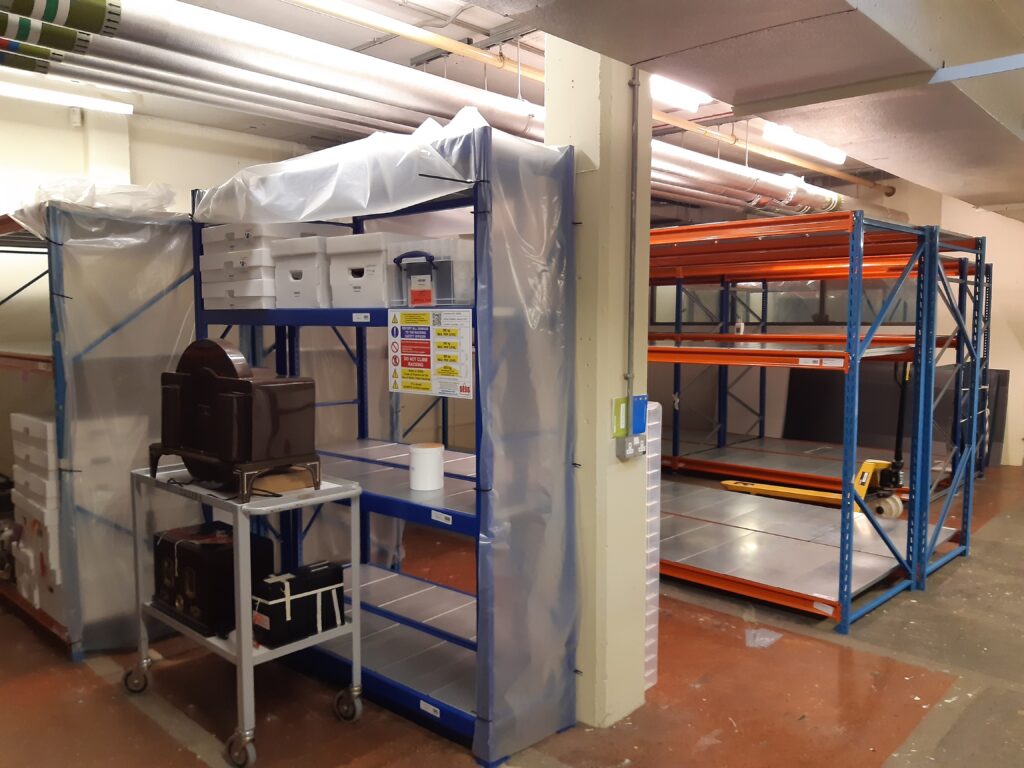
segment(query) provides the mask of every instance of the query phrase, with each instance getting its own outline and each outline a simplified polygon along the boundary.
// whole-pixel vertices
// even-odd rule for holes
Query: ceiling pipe
[[[476,47],[361,7],[337,0],[285,0],[288,4],[355,24],[369,29],[391,34],[465,57],[498,69],[511,70],[529,79],[544,82],[544,72],[505,55],[501,52],[496,53]]]
[[[71,13],[83,2],[91,11],[90,22],[94,28],[102,20],[102,28],[148,47],[213,61],[241,70],[253,70],[257,73],[396,107],[406,108],[443,118],[451,118],[461,107],[474,104],[491,124],[505,132],[543,140],[543,108],[531,104],[251,22],[171,0],[123,0],[123,11],[113,25],[109,0],[68,0],[68,23],[84,15]],[[711,183],[769,198],[784,206],[821,211],[873,207],[872,215],[906,222],[906,214],[861,203],[807,183],[792,175],[779,176],[716,159],[659,141],[652,141],[653,167],[705,184]],[[34,0],[0,0],[0,9],[13,4],[30,13],[37,13]],[[91,48],[108,41],[95,36]],[[98,14],[98,5],[106,10]]]
[[[372,134],[375,130],[364,126],[335,119],[329,119],[288,109],[254,103],[248,99],[229,98],[208,93],[199,89],[153,82],[141,77],[95,71],[61,63],[51,67],[50,76],[61,79],[81,82],[101,87],[110,87],[128,89],[142,93],[170,97],[251,115],[260,116],[298,125],[311,125],[326,129],[364,135]]]
[[[218,96],[241,103],[246,101],[278,110],[283,110],[339,122],[345,125],[357,125],[367,129],[366,133],[380,130],[396,133],[411,133],[413,128],[393,122],[371,118],[286,98],[281,98],[191,77],[162,71],[124,62],[68,54],[64,61],[64,65],[74,66],[78,75],[90,71],[108,75],[121,75],[184,89],[194,88],[210,96]],[[57,75],[68,71],[64,66],[51,68],[51,73]]]
[[[698,123],[663,111],[655,110],[652,115],[655,121],[677,127],[723,143],[729,144],[756,154],[781,161],[871,189],[882,191],[887,197],[895,194],[895,187],[859,177],[845,172],[787,152],[777,150],[710,129]]]
[[[686,174],[684,168],[676,167],[682,173],[672,173],[652,167],[651,177],[654,182],[679,188],[698,189],[720,197],[729,198],[751,208],[775,208],[781,212],[792,213],[807,212],[806,209],[797,209],[783,206],[775,199],[711,182],[705,176],[697,174]]]
[[[273,76],[283,76],[298,82],[447,119],[467,105],[475,105],[488,122],[501,130],[539,140],[543,139],[543,107],[439,77],[263,25],[172,0],[123,0],[118,37],[153,46]],[[67,0],[73,4],[82,0]]]
[[[652,181],[651,188],[653,197],[672,201],[705,206],[709,205],[741,211],[748,211],[750,207],[734,199],[719,196],[698,190],[686,189]]]
[[[834,192],[807,184],[797,177],[790,175],[780,176],[715,158],[658,140],[652,140],[652,168],[687,177],[701,179],[724,186],[747,191],[776,200],[784,205],[823,211],[835,210],[840,206],[841,196]]]
[[[40,46],[59,51],[71,51],[84,54],[88,49],[91,37],[89,33],[70,29],[66,27],[48,23],[18,15],[0,12],[0,36],[9,40]]]
[[[101,37],[94,37],[87,59],[80,62],[82,66],[91,66],[90,62],[93,58],[119,62],[130,65],[142,65],[152,70],[161,71],[244,90],[253,93],[302,102],[375,120],[379,120],[413,128],[418,126],[427,118],[426,114],[365,99],[342,94],[335,91],[295,82],[283,76],[268,75],[124,40]]]

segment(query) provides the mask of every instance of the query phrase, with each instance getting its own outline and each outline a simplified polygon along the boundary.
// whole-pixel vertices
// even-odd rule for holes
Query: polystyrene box
[[[38,554],[40,576],[49,576],[53,583],[60,583],[59,564],[59,544],[55,529],[48,527],[32,512],[28,512],[24,506],[15,506],[15,519],[22,527],[22,540]]]
[[[331,306],[327,262],[325,251],[325,239],[321,237],[303,237],[276,241],[270,249],[274,262],[277,307],[308,308],[327,307]]]
[[[324,224],[297,223],[299,224],[230,224],[206,227],[202,231],[203,253],[207,255],[218,253],[227,253],[235,251],[248,251],[254,249],[267,248],[276,240],[309,236],[335,236],[346,230],[336,225]]]
[[[12,491],[11,496],[12,502],[16,510],[20,510],[24,514],[40,521],[44,526],[56,530],[58,523],[59,512],[56,507],[51,508],[40,505],[33,499],[27,496],[16,487]]]
[[[11,433],[22,439],[26,438],[35,445],[55,445],[55,425],[52,417],[41,416],[22,413],[11,413],[10,418]]]
[[[474,244],[472,240],[454,237],[404,242],[390,247],[391,263],[400,263],[399,272],[392,288],[390,302],[395,307],[456,305],[473,304],[475,295],[474,276]],[[433,264],[428,259],[427,254],[433,257]]]
[[[42,508],[57,509],[59,504],[58,487],[55,476],[50,479],[41,476],[15,463],[13,469],[15,489]]]
[[[15,573],[18,590],[22,597],[32,604],[36,608],[40,608],[39,585],[35,552],[29,547],[18,541],[13,551],[15,563]]]
[[[38,473],[43,474],[55,472],[57,467],[57,459],[54,445],[26,437],[21,432],[12,434],[12,448],[15,461]]]
[[[390,259],[391,251],[400,249],[403,244],[414,240],[411,236],[380,232],[329,238],[325,238],[325,252],[329,262],[329,277],[332,306],[342,308],[376,308],[387,307],[393,290],[392,285],[398,274],[398,269]]]
[[[204,299],[211,298],[230,298],[275,297],[275,280],[269,277],[249,280],[222,282],[204,284],[202,292]]]

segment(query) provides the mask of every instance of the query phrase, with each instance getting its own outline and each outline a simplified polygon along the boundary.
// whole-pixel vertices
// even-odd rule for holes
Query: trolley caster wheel
[[[136,694],[140,694],[146,690],[148,686],[148,675],[135,668],[132,668],[126,672],[123,678],[123,683],[124,687],[129,693]]]
[[[897,518],[902,514],[903,508],[902,500],[898,496],[893,495],[874,499],[872,505],[873,510],[878,516],[888,519],[893,519]]]
[[[236,734],[231,737],[226,746],[227,756],[231,763],[239,768],[245,768],[254,764],[256,760],[256,751],[254,743],[250,740],[245,740],[240,734]]]
[[[350,688],[346,688],[338,693],[335,698],[333,707],[336,717],[340,720],[348,722],[356,722],[361,718],[363,710],[363,706],[361,698],[354,696]]]

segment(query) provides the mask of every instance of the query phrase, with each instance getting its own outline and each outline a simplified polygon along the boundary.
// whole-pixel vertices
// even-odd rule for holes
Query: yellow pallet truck
[[[896,493],[903,485],[903,450],[905,398],[911,367],[906,363],[897,365],[897,381],[899,385],[899,397],[897,423],[893,461],[869,459],[863,462],[855,478],[854,490],[877,515],[886,518],[898,518],[903,512],[903,501]],[[761,496],[791,500],[826,506],[841,506],[841,493],[735,480],[727,480],[720,483],[727,490]]]

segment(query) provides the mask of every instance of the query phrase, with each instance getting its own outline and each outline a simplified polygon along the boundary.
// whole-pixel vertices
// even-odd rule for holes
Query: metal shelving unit
[[[495,493],[506,480],[496,469],[499,460],[519,471],[502,445],[502,428],[489,419],[483,402],[499,408],[493,376],[524,350],[562,338],[564,321],[534,335],[518,306],[495,310],[503,300],[495,273],[510,266],[491,253],[499,250],[514,264],[519,258],[519,243],[531,247],[529,229],[517,233],[517,242],[496,244],[491,229],[507,226],[507,212],[527,202],[513,196],[531,175],[558,193],[558,206],[572,205],[572,151],[532,148],[478,128],[453,157],[468,165],[464,191],[388,213],[353,217],[349,226],[354,234],[364,233],[368,221],[462,209],[470,214],[473,228],[476,287],[473,305],[435,308],[471,310],[474,341],[474,443],[472,452],[446,451],[444,489],[431,493],[409,489],[409,449],[401,441],[397,396],[392,392],[384,425],[371,424],[367,334],[384,332],[394,310],[381,308],[272,309],[208,311],[203,308],[200,267],[201,223],[193,232],[197,339],[239,328],[243,354],[256,362],[270,352],[279,375],[299,375],[301,328],[309,326],[333,327],[342,353],[354,363],[355,398],[317,405],[354,408],[357,433],[349,439],[318,443],[325,475],[347,478],[361,485],[361,538],[363,630],[363,690],[367,697],[472,748],[476,759],[487,766],[500,763],[510,753],[571,724],[574,713],[571,638],[538,649],[535,641],[512,679],[498,660],[531,645],[512,641],[495,624],[523,620],[526,606],[510,599],[494,573],[507,565],[496,566],[491,546],[512,534],[494,531],[497,524],[537,531],[536,499],[502,501]],[[401,573],[398,564],[371,563],[370,515],[413,523],[465,537],[477,549],[477,595],[469,594]],[[316,675],[343,683],[348,677],[352,650],[350,638],[337,638],[292,659]],[[554,261],[571,237],[570,220],[554,207],[535,223],[546,226],[537,254]],[[555,507],[562,489],[540,493],[548,477],[525,481],[521,487],[547,499],[540,527],[562,524]],[[297,520],[282,520],[279,533],[283,549],[301,553],[306,528]],[[514,435],[520,446],[544,438],[551,447],[570,442],[557,428],[539,424],[530,433]],[[430,396],[424,414],[440,407],[443,442],[448,445],[447,399]],[[530,725],[522,730],[513,726],[525,713],[509,710],[520,700],[530,701]],[[542,324],[555,324],[562,305],[535,314]],[[272,349],[264,350],[261,343],[264,327],[274,328]],[[522,681],[533,687],[513,701],[508,693]],[[551,617],[540,620],[547,637],[559,631]],[[548,590],[557,573],[538,576]],[[560,587],[559,599],[575,599],[575,593]],[[537,402],[548,404],[553,394],[540,391]],[[566,524],[571,526],[571,496],[567,496]],[[544,660],[543,681],[532,670]],[[354,345],[340,332],[354,328]],[[567,457],[564,483],[571,483]]]
[[[355,366],[358,394],[351,400],[316,405],[354,407],[357,415],[357,440],[319,446],[325,475],[341,477],[361,484],[361,560],[367,564],[370,550],[369,514],[381,515],[474,538],[479,535],[479,496],[475,469],[479,458],[479,425],[477,450],[472,454],[447,451],[445,489],[433,493],[409,490],[407,446],[397,442],[370,439],[367,344],[367,329],[388,327],[388,308],[346,308],[231,310],[208,311],[202,308],[199,260],[201,253],[201,224],[195,227],[196,338],[208,337],[212,326],[236,327],[251,345],[242,352],[258,360],[265,351],[257,347],[264,327],[274,327],[274,364],[279,375],[298,376],[301,327],[332,327]],[[476,601],[471,595],[472,631],[451,632],[424,616],[421,600],[400,598],[424,597],[415,580],[391,570],[365,566],[367,593],[361,605],[376,621],[368,620],[364,632],[364,689],[367,696],[422,721],[425,714],[434,728],[466,742],[472,739],[475,727],[475,674],[463,674],[439,687],[423,682],[423,675],[450,667],[449,655],[460,658],[463,666],[473,667],[465,655],[476,651]],[[348,229],[361,235],[368,220],[466,208],[473,209],[476,229],[489,207],[487,184],[475,183],[465,194],[417,205],[391,214],[354,218]],[[312,666],[322,675],[324,661],[348,667],[351,663],[351,640],[342,638],[314,649],[322,658]],[[305,530],[295,521],[282,523],[279,533],[283,547],[300,554]],[[433,584],[432,599],[460,600],[461,593]],[[337,331],[353,327],[356,337],[354,350]],[[458,684],[464,683],[454,696],[434,694]],[[477,320],[475,307],[448,307],[444,309],[472,309],[474,330]],[[475,398],[476,424],[480,423],[480,399]],[[399,579],[382,579],[382,571]]]
[[[671,451],[663,466],[841,491],[841,508],[835,574],[839,588],[826,591],[825,610],[816,610],[815,596],[823,594],[804,583],[804,592],[769,581],[729,576],[741,568],[720,542],[708,542],[697,567],[685,549],[686,533],[678,540],[685,548],[680,559],[662,559],[662,573],[790,605],[797,599],[803,609],[834,617],[840,632],[848,632],[851,623],[905,589],[924,589],[927,575],[959,555],[968,554],[974,474],[964,468],[983,463],[978,435],[980,385],[986,363],[988,271],[984,239],[948,234],[934,227],[910,227],[867,219],[857,211],[673,228],[652,232],[651,284],[676,286],[675,333],[653,335],[656,340],[673,346],[649,346],[649,362],[673,364],[674,398]],[[717,449],[728,448],[728,402],[734,398],[728,372],[731,367],[760,368],[759,408],[742,404],[758,418],[758,440],[764,441],[765,368],[778,367],[836,371],[844,374],[844,439],[839,477],[794,471],[792,460],[785,469],[768,466],[753,467],[680,455],[681,366],[688,363],[718,367]],[[860,363],[903,360],[912,363],[915,407],[912,420],[908,520],[902,531],[886,530],[855,491]],[[763,289],[758,334],[729,334],[735,284],[795,279],[817,280],[838,278],[848,280],[845,334],[768,334],[767,294]],[[936,400],[934,379],[936,362],[952,346],[956,354],[953,445],[944,471],[933,477],[933,423]],[[853,606],[853,596],[879,580],[855,578],[855,529],[866,521],[885,548],[887,573],[898,572],[897,582],[862,605]],[[719,285],[718,316],[703,308],[720,332],[707,334],[683,334],[681,308],[687,285]],[[878,334],[903,286],[912,280],[916,287],[914,336]],[[888,279],[893,282],[867,331],[861,321],[864,280]],[[938,555],[937,548],[948,536],[944,524],[955,497],[962,496],[962,514],[956,546]],[[938,306],[944,305],[956,331],[940,338],[935,331]],[[943,499],[935,520],[931,521],[931,501]],[[905,547],[896,545],[893,534],[905,537]],[[780,567],[793,558],[781,557]]]

